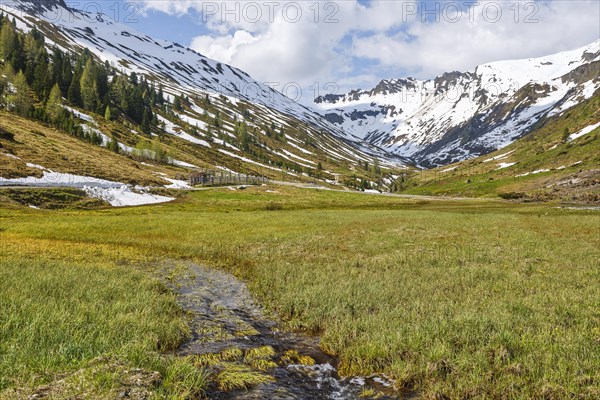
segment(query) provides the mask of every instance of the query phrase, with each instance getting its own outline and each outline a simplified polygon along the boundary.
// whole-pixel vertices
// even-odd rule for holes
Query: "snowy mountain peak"
[[[39,14],[55,9],[59,7],[66,9],[68,9],[68,7],[64,0],[11,0],[9,5],[13,5],[22,10],[28,12]]]
[[[165,135],[171,135],[199,147],[194,149],[194,157],[219,161],[218,168],[233,161],[233,169],[239,164],[274,171],[292,168],[295,172],[315,170],[320,165],[358,164],[372,161],[375,157],[380,159],[381,165],[404,166],[406,161],[399,157],[350,135],[344,135],[341,130],[314,111],[298,103],[263,83],[255,80],[246,73],[229,65],[213,60],[177,43],[153,38],[116,21],[104,14],[80,11],[69,6],[77,7],[77,3],[67,3],[63,0],[18,0],[0,3],[0,8],[15,21],[17,29],[28,33],[34,27],[44,35],[44,42],[50,52],[53,47],[76,56],[88,50],[97,61],[108,64],[112,74],[142,77],[161,89],[164,99],[174,107],[175,99],[185,99],[185,108],[175,113],[168,107],[156,110],[159,127]],[[245,123],[247,135],[252,136],[254,149],[247,146],[236,147],[229,142],[238,141],[240,120]],[[129,145],[140,141],[139,132],[132,130]],[[275,134],[278,142],[270,147],[265,144],[265,136],[271,140]],[[230,159],[221,164],[221,157]],[[212,153],[208,156],[204,155],[205,150]],[[127,152],[132,148],[124,146]]]
[[[539,58],[499,61],[481,65],[468,72],[448,72],[431,80],[421,81],[410,78],[406,79],[384,80],[371,90],[355,90],[343,95],[330,95],[315,99],[316,107],[324,117],[347,132],[403,156],[410,157],[423,166],[437,166],[477,156],[505,146],[526,134],[542,119],[560,113],[593,95],[600,86],[600,39],[584,47]]]
[[[30,29],[36,20],[46,20],[57,30],[46,35],[50,45],[56,45],[65,50],[78,52],[85,48],[89,49],[102,62],[106,61],[126,74],[135,73],[158,79],[164,84],[166,93],[172,96],[184,93],[202,95],[208,93],[214,96],[222,95],[235,100],[244,100],[274,109],[279,112],[294,116],[321,129],[336,132],[337,128],[329,124],[317,114],[264,84],[253,79],[246,73],[238,69],[205,57],[193,50],[176,43],[152,38],[114,21],[108,16],[103,14],[91,15],[68,7],[63,0],[19,0],[13,3],[2,4],[2,8],[10,12],[12,6],[26,13],[27,18],[19,18],[23,13],[15,12],[18,26],[26,30]],[[44,12],[57,7],[65,8],[69,12]],[[69,44],[68,48],[64,48],[65,41]],[[37,27],[42,28],[48,26],[44,24]]]

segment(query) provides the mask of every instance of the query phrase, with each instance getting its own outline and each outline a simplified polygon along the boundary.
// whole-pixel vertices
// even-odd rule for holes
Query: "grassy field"
[[[565,210],[543,205],[520,205],[490,200],[424,200],[275,187],[233,192],[225,189],[196,192],[173,203],[159,206],[119,209],[45,211],[6,206],[0,210],[1,243],[0,388],[30,387],[54,380],[63,373],[91,376],[91,392],[111,391],[119,369],[158,370],[165,379],[154,385],[165,398],[200,391],[206,384],[202,370],[194,370],[186,360],[167,355],[186,335],[185,317],[176,309],[173,297],[157,282],[155,265],[165,259],[191,260],[228,270],[247,282],[252,292],[270,310],[278,314],[287,327],[321,335],[323,349],[340,356],[340,372],[353,376],[382,371],[396,379],[398,386],[413,387],[426,398],[599,398],[600,386],[600,213],[592,211]],[[90,374],[85,371],[100,369],[110,372]]]

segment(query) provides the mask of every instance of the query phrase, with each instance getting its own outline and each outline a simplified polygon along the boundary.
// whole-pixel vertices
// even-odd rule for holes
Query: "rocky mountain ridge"
[[[359,137],[399,155],[409,157],[422,166],[433,167],[475,157],[501,148],[530,132],[547,118],[560,113],[590,97],[600,88],[600,39],[582,48],[544,57],[523,60],[503,61],[480,65],[472,71],[446,73],[434,79],[422,81],[411,78],[383,80],[372,90],[355,90],[343,95],[327,95],[315,99],[315,107],[332,123],[338,126],[348,134]]]

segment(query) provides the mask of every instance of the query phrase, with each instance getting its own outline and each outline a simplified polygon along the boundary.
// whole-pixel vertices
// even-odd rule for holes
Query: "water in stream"
[[[380,399],[402,398],[399,394],[392,390],[392,382],[380,376],[361,378],[339,378],[336,369],[336,359],[320,350],[318,338],[280,331],[274,321],[266,317],[263,311],[252,299],[245,285],[229,274],[197,265],[191,265],[191,276],[178,282],[177,289],[181,306],[193,314],[193,338],[179,349],[180,354],[184,355],[216,353],[233,348],[245,350],[270,345],[279,355],[288,350],[295,350],[300,354],[312,357],[316,363],[311,366],[295,364],[287,365],[279,365],[268,373],[274,378],[273,382],[265,383],[244,391],[222,392],[215,390],[207,396],[212,399],[360,399],[359,394],[366,387],[375,389],[381,395]]]

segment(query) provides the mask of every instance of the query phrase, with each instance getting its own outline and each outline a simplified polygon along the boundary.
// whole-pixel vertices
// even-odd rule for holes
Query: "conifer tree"
[[[182,106],[180,97],[179,96],[175,96],[173,103],[173,109],[177,111],[181,111],[182,110]]]
[[[13,84],[15,93],[9,96],[9,102],[14,110],[14,111],[23,116],[27,116],[32,108],[33,100],[30,93],[30,89],[27,83],[25,76],[21,70],[14,79]]]
[[[146,134],[150,134],[151,132],[151,117],[150,112],[146,107],[143,112],[143,116],[142,121],[140,127],[141,131]]]
[[[127,115],[134,120],[137,124],[141,124],[143,120],[144,112],[144,103],[141,91],[141,87],[137,85],[133,90],[128,97],[126,104],[127,104]]]
[[[0,106],[1,108],[4,104],[4,95],[7,85],[7,84],[6,80],[1,77],[0,78]]]
[[[95,71],[94,79],[96,83],[97,87],[98,95],[99,102],[104,102],[109,89],[108,75],[108,71],[103,63],[96,66]]]
[[[168,153],[157,139],[152,140],[152,151],[154,154],[154,160],[160,162],[167,162],[169,158]]]
[[[62,53],[57,47],[53,47],[51,56],[50,57],[50,78],[53,83],[58,83],[60,88],[62,85],[63,64],[64,58]]]
[[[0,57],[6,61],[10,60],[13,53],[19,51],[19,44],[17,35],[14,27],[11,22],[5,19],[2,25],[0,32]]]
[[[157,103],[161,105],[164,104],[164,95],[162,83],[160,86],[159,84],[159,89],[157,95]]]
[[[563,130],[562,140],[563,142],[567,142],[570,135],[570,131],[568,127],[565,127],[564,132]]]
[[[120,150],[119,144],[117,140],[113,138],[114,139],[109,139],[108,143],[107,144],[107,148],[112,151],[119,154]]]
[[[52,88],[54,82],[52,78],[48,57],[46,50],[43,47],[39,52],[35,60],[34,76],[32,83],[32,88],[40,100],[45,100]]]
[[[67,92],[67,97],[69,101],[74,105],[78,106],[82,106],[81,89],[80,81],[81,77],[81,73],[80,68],[76,67],[72,77],[70,85]]]
[[[373,168],[372,170],[373,174],[379,175],[381,174],[381,170],[379,160],[380,159],[376,158],[373,161]]]
[[[86,63],[85,68],[81,77],[80,82],[81,100],[82,98],[83,107],[88,110],[95,110],[98,97],[98,92],[97,83],[95,79],[95,67],[93,63],[91,58],[89,58]]]
[[[63,97],[68,97],[68,91],[71,85],[73,77],[72,63],[69,54],[65,54],[63,59],[62,68],[61,79],[59,83]]]
[[[62,105],[62,96],[59,85],[55,84],[52,89],[49,95],[48,99],[46,103],[46,112],[51,119],[51,120],[56,121],[59,117],[63,110]]]
[[[131,72],[130,76],[130,80],[131,84],[135,85],[136,87],[138,84],[138,77],[136,73],[135,72]]]

